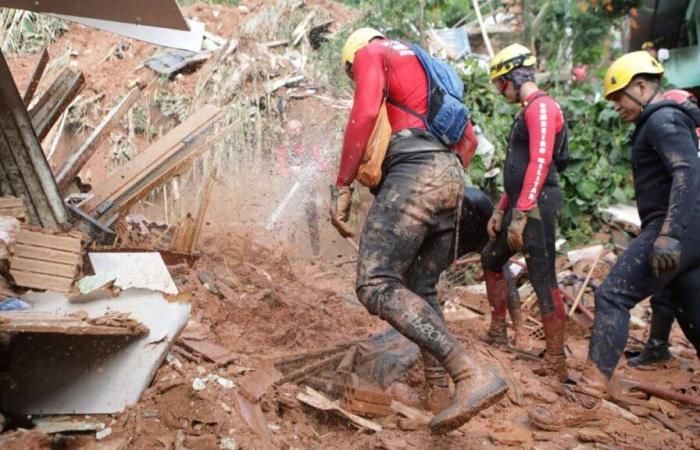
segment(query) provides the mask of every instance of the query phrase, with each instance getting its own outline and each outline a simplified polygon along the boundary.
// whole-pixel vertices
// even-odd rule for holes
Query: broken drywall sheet
[[[169,303],[161,293],[140,289],[129,289],[116,298],[107,298],[81,304],[71,304],[65,295],[54,293],[30,293],[22,298],[34,304],[33,311],[67,315],[80,310],[86,311],[91,318],[110,312],[124,312],[144,324],[150,331],[149,335],[140,339],[118,336],[78,336],[17,334],[13,338],[12,350],[9,356],[9,370],[0,381],[1,410],[23,414],[109,414],[121,412],[128,406],[136,403],[151,381],[173,343],[188,321],[191,307],[187,303]]]
[[[177,295],[179,292],[159,252],[145,252],[143,253],[89,253],[90,261],[96,274],[110,274],[116,277],[114,285],[124,290],[131,288],[149,289],[171,295]]]
[[[165,47],[174,48],[196,52],[201,52],[204,38],[205,26],[202,22],[187,20],[190,31],[184,31],[168,28],[134,24],[58,14],[50,14],[55,17],[117,34],[149,43]]]

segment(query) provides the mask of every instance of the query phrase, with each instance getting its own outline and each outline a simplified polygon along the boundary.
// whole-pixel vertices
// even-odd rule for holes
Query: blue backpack
[[[425,70],[428,80],[428,113],[424,116],[411,109],[388,98],[387,102],[408,113],[422,120],[425,124],[429,132],[446,145],[456,144],[463,136],[469,120],[469,109],[463,102],[464,87],[461,79],[452,66],[445,62],[435,59],[416,44],[409,45]]]

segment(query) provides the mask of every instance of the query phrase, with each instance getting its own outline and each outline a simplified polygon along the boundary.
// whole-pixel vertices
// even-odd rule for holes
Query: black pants
[[[680,267],[674,271],[655,278],[651,270],[650,259],[653,243],[659,234],[664,218],[660,217],[646,225],[621,256],[595,294],[595,319],[589,347],[589,357],[604,374],[611,377],[627,342],[629,327],[629,310],[649,295],[668,289],[678,322],[688,339],[698,351],[700,347],[700,233],[698,233],[699,220],[691,220],[687,232],[681,240],[682,246]]]
[[[368,213],[361,236],[356,289],[358,298],[371,314],[378,315],[389,323],[406,337],[441,362],[457,344],[456,338],[447,330],[437,295],[436,285],[441,272],[452,262],[454,237],[458,210],[463,188],[463,174],[461,165],[455,154],[447,151],[412,152],[395,155],[390,150],[382,184]],[[418,148],[422,145],[420,139],[408,138]]]
[[[559,188],[545,186],[538,197],[538,206],[540,214],[540,219],[529,218],[523,234],[524,254],[530,279],[537,296],[541,313],[545,315],[556,311],[552,291],[558,288],[555,269],[556,250],[555,245],[555,232],[557,218],[563,203],[563,199]],[[501,229],[495,241],[489,242],[482,252],[482,265],[485,270],[491,272],[501,272],[504,265],[516,252],[509,248],[507,241],[507,232],[512,216],[512,208],[506,212]],[[512,203],[517,200],[511,199]]]

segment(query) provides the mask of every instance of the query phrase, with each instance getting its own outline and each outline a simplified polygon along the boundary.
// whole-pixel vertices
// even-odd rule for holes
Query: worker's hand
[[[507,242],[510,248],[515,251],[521,252],[523,247],[523,235],[524,229],[527,223],[528,217],[527,213],[518,209],[514,209],[511,221],[508,230]]]
[[[654,276],[658,277],[667,272],[673,271],[680,265],[681,247],[679,240],[667,235],[659,235],[654,242],[651,257],[651,265]]]
[[[354,233],[350,228],[347,222],[349,219],[352,200],[353,188],[350,186],[336,186],[330,185],[331,195],[331,204],[330,209],[331,223],[343,237],[353,237]]]
[[[492,215],[487,224],[487,232],[491,241],[495,241],[498,233],[501,231],[504,215],[504,211],[496,207],[493,211]]]

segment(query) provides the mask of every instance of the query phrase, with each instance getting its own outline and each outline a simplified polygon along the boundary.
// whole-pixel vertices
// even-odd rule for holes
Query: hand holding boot
[[[349,220],[352,201],[353,190],[352,186],[330,186],[331,194],[331,204],[330,209],[331,223],[343,237],[353,237],[354,233],[350,228],[347,222]]]

